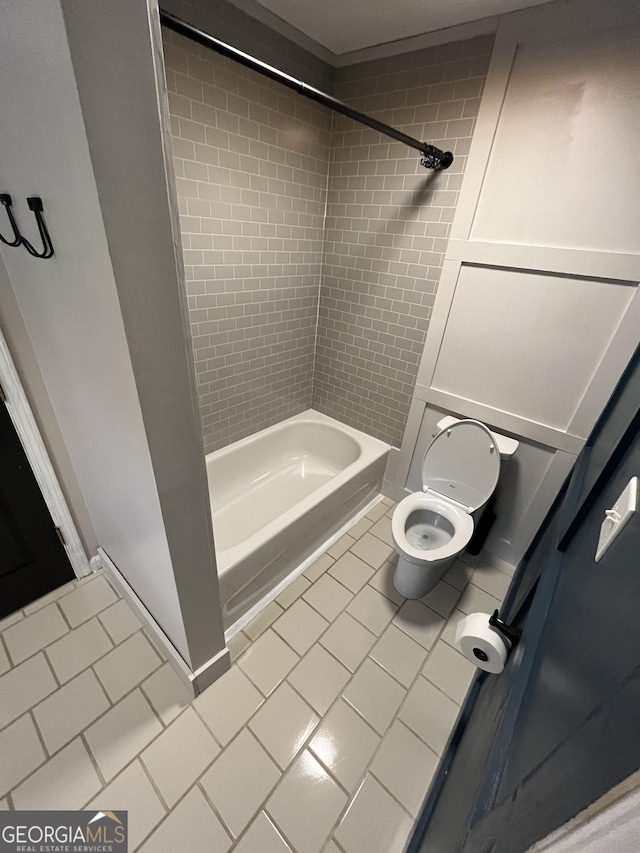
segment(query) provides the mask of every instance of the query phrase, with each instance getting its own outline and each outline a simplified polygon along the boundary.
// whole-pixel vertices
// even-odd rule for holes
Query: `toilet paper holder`
[[[499,611],[497,608],[489,619],[489,625],[498,631],[502,636],[508,640],[512,648],[516,646],[520,639],[522,634],[522,630],[514,626],[507,625],[499,616]]]

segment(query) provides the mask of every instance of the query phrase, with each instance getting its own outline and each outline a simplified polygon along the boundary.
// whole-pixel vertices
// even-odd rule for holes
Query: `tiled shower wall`
[[[434,173],[419,166],[419,153],[337,114],[334,118],[314,387],[314,408],[399,447],[401,441],[428,326],[493,43],[493,36],[484,36],[340,69],[337,73],[335,96],[418,139],[428,141],[456,155],[450,170]]]
[[[207,453],[311,406],[399,447],[401,442],[492,47],[493,37],[480,37],[336,70],[336,93],[338,98],[412,135],[453,151],[456,157],[450,170],[436,174],[419,166],[419,153],[317,105],[183,38],[164,31],[166,65],[198,389]]]
[[[165,56],[188,294],[198,390],[206,453],[307,409],[312,405],[314,363],[331,122],[331,113],[275,83],[176,34],[164,31]]]

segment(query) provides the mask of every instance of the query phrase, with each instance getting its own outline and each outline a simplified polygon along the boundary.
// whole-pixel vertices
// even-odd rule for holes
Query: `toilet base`
[[[415,564],[400,556],[393,577],[393,584],[397,592],[408,599],[418,599],[429,593],[439,582],[447,570],[453,563],[457,555],[431,564]]]

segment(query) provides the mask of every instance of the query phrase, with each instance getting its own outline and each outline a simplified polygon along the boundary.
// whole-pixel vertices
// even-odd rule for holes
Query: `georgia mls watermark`
[[[0,853],[127,853],[127,811],[0,811]]]

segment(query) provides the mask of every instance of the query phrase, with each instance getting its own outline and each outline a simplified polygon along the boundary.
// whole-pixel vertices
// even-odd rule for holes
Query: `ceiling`
[[[321,0],[256,0],[260,5],[337,56],[361,49],[420,35],[469,22],[545,3],[550,0]]]

